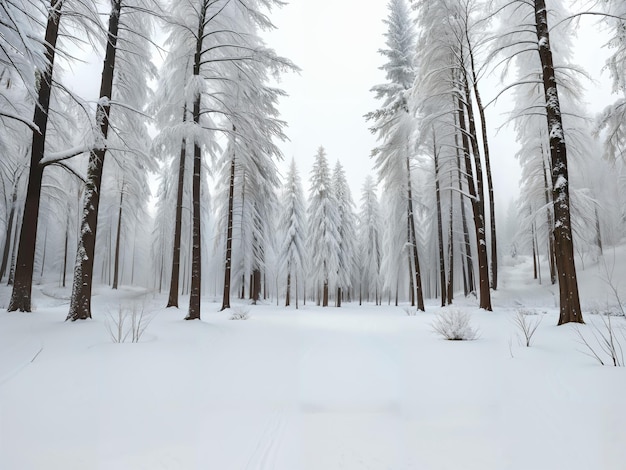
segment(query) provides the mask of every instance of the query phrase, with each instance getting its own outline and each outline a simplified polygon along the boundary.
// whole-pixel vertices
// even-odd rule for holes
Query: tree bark
[[[7,311],[31,312],[31,296],[39,212],[41,189],[44,168],[39,164],[44,155],[50,100],[52,88],[52,79],[63,0],[51,0],[48,15],[45,36],[45,53],[47,64],[41,75],[37,100],[34,111],[33,124],[40,132],[33,131],[28,184],[19,239],[19,245],[14,273],[12,294]]]
[[[413,209],[413,200],[411,180],[410,161],[408,154],[406,158],[407,180],[408,215],[411,238],[408,243],[412,244],[415,282],[415,288],[417,299],[417,309],[421,311],[425,311],[424,301],[420,267],[418,254],[416,233]]]
[[[234,202],[235,170],[235,155],[233,154],[230,166],[229,196],[228,203],[227,226],[226,249],[224,277],[223,299],[221,310],[224,310],[230,307],[230,298],[232,259],[232,246],[233,224]],[[243,285],[244,283],[242,279],[242,295],[243,293]]]
[[[448,232],[448,274],[447,299],[449,304],[453,303],[454,291],[454,218],[453,191],[450,191],[449,223]],[[452,180],[451,182],[451,188],[452,186]]]
[[[439,166],[438,151],[436,146],[435,133],[433,128],[433,145],[435,173],[436,211],[437,209],[437,231],[438,237],[439,259],[440,288],[441,294],[441,306],[444,307],[447,302],[445,263],[444,253],[443,230],[441,200],[439,177]]]
[[[197,141],[194,140],[193,172],[192,177],[192,248],[191,271],[190,296],[188,313],[184,320],[193,320],[201,318],[201,211],[200,205],[201,179],[201,164],[202,156],[201,149]],[[193,75],[197,77],[200,75],[200,70],[202,59],[203,41],[207,6],[207,2],[202,2],[199,18],[194,58]],[[200,116],[201,94],[199,90],[194,98],[192,117],[197,128],[199,126]]]
[[[120,202],[118,216],[118,222],[116,232],[116,241],[114,259],[114,272],[112,289],[118,289],[119,263],[120,244],[121,238],[121,227],[123,208],[123,202],[124,186],[122,183],[122,188],[120,194]]]
[[[463,87],[465,94],[465,111],[462,110],[464,105],[459,97],[460,121],[463,132],[462,136],[469,193],[471,198],[475,231],[479,272],[479,307],[488,311],[492,310],[491,304],[489,278],[489,269],[486,245],[484,207],[484,193],[482,175],[482,167],[477,147],[476,132],[471,104],[471,99],[466,76],[462,75]],[[470,151],[473,156],[475,175],[472,167],[472,162],[470,158]],[[465,112],[466,110],[469,129],[466,129]]]
[[[557,271],[559,281],[560,299],[560,313],[558,325],[571,322],[584,323],[580,304],[574,253],[570,214],[569,179],[568,174],[566,145],[552,55],[549,38],[549,29],[545,0],[534,0],[535,21],[538,43],[538,52],[542,67],[542,77],[546,106],[547,125],[550,144],[551,170],[553,193],[553,204],[555,220],[554,236]]]
[[[178,308],[179,280],[180,278],[180,258],[182,231],[182,212],[184,188],[185,165],[186,153],[186,139],[182,138],[181,149],[179,159],[179,169],[177,185],[177,195],[175,219],[174,236],[172,256],[172,267],[168,302],[166,308],[173,307]],[[185,103],[183,110],[183,122],[186,121],[187,108]]]
[[[77,254],[72,293],[69,312],[66,320],[74,321],[91,318],[91,297],[93,278],[94,259],[98,217],[103,168],[106,152],[106,148],[90,151],[87,180],[85,188],[83,215]],[[97,106],[96,115],[96,122],[100,123],[100,133],[105,142],[108,134],[110,119],[110,100],[112,96],[116,54],[116,48],[121,7],[121,0],[114,0],[111,4],[111,11],[109,19],[108,37],[99,93],[100,99]]]
[[[466,35],[469,46],[469,55],[471,67],[472,79],[474,94],[481,123],[482,139],[485,164],[485,172],[487,183],[487,187],[489,202],[491,245],[491,270],[492,278],[491,287],[496,291],[498,283],[498,266],[497,243],[496,229],[495,208],[495,203],[492,174],[491,170],[486,118],[484,109],[478,87],[478,81],[475,69],[474,53],[467,29]]]

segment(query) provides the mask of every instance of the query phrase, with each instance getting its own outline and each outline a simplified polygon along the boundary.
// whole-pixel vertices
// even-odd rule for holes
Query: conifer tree
[[[307,211],[309,223],[308,243],[310,256],[310,278],[317,300],[322,306],[327,307],[329,300],[329,288],[336,283],[339,266],[339,249],[340,245],[339,224],[339,217],[336,200],[333,193],[332,182],[325,149],[321,146],[317,152],[310,179],[310,191]]]

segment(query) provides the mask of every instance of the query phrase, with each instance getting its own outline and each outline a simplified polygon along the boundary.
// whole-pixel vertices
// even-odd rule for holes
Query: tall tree
[[[306,240],[306,212],[304,195],[300,178],[294,159],[293,158],[284,184],[282,200],[284,201],[279,226],[284,235],[283,241],[280,253],[280,259],[283,265],[286,276],[285,306],[289,306],[291,302],[291,293],[295,293],[296,309],[298,305],[298,296],[297,283],[298,277],[302,278],[306,268],[307,253]],[[292,290],[294,283],[296,288]]]
[[[354,213],[354,205],[343,167],[338,160],[333,173],[332,181],[333,193],[337,205],[338,219],[337,225],[339,242],[338,253],[337,294],[335,301],[337,307],[341,307],[342,296],[345,292],[349,294],[352,289],[352,280],[356,266],[356,217]]]
[[[574,253],[574,243],[571,219],[570,180],[568,168],[568,149],[566,132],[564,128],[561,102],[559,90],[563,85],[559,81],[561,69],[555,66],[549,26],[548,9],[545,0],[511,1],[504,4],[499,13],[508,15],[507,27],[500,35],[503,45],[500,50],[506,50],[506,59],[510,61],[514,57],[526,53],[537,54],[538,64],[537,81],[543,92],[543,99],[540,105],[545,112],[545,127],[549,152],[554,220],[554,247],[560,295],[560,308],[559,325],[571,322],[584,323],[580,304]],[[563,10],[561,1],[551,0],[551,14],[560,14]],[[527,78],[534,71],[526,70]]]
[[[402,197],[395,197],[388,199],[406,205],[406,221],[403,225],[408,227],[406,244],[410,247],[409,266],[411,273],[411,284],[417,298],[417,309],[424,311],[422,283],[416,233],[412,181],[412,162],[413,134],[415,121],[409,112],[408,95],[416,75],[414,61],[415,36],[407,4],[402,0],[391,0],[389,4],[389,17],[384,21],[389,30],[385,33],[387,49],[378,51],[387,58],[387,62],[380,68],[386,72],[387,83],[375,86],[371,89],[383,103],[380,109],[366,115],[367,119],[373,121],[372,132],[377,133],[381,144],[373,151],[380,180],[384,182],[383,191],[402,191]]]
[[[317,152],[310,179],[310,186],[309,203],[307,212],[309,223],[308,243],[310,256],[311,283],[315,289],[314,293],[322,306],[328,307],[330,285],[336,284],[339,261],[338,255],[340,243],[338,227],[339,223],[339,215],[337,209],[337,204],[333,193],[331,176],[324,147],[320,147]]]
[[[130,121],[134,125],[128,132],[143,134],[145,130],[145,123],[139,111],[147,103],[146,96],[147,82],[155,72],[149,58],[151,30],[151,17],[144,14],[148,11],[158,11],[158,6],[150,0],[112,0],[109,16],[106,47],[95,119],[95,130],[97,134],[98,148],[90,152],[84,198],[84,204],[76,260],[72,292],[67,320],[73,321],[91,318],[91,298],[98,217],[105,158],[110,145],[109,130],[112,129],[123,134],[125,125]]]
[[[373,298],[377,306],[380,302],[382,294],[381,289],[381,268],[382,248],[381,219],[380,210],[376,193],[376,187],[373,177],[367,176],[362,189],[361,206],[359,217],[358,232],[359,256],[359,276],[360,284],[359,299],[369,301]]]

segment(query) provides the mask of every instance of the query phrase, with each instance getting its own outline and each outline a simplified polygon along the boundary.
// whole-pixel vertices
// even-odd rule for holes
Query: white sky
[[[341,160],[349,180],[354,200],[358,204],[362,184],[367,174],[375,176],[369,155],[376,143],[375,136],[370,133],[363,115],[379,106],[370,90],[372,86],[385,82],[385,74],[378,69],[385,61],[377,50],[385,47],[383,34],[387,31],[383,21],[388,13],[386,0],[367,2],[356,0],[293,0],[290,4],[272,12],[272,19],[278,29],[267,36],[267,42],[278,54],[289,58],[303,70],[299,75],[292,74],[286,75],[280,85],[290,96],[282,100],[279,108],[283,119],[288,122],[287,134],[291,141],[282,145],[286,162],[295,157],[306,189],[316,149],[322,144],[326,149],[332,167],[337,159]],[[502,221],[511,200],[517,196],[520,169],[514,157],[517,147],[512,129],[505,128],[497,132],[510,108],[506,95],[488,110],[489,131],[498,219]],[[590,118],[615,98],[610,97],[607,74],[601,72],[607,52],[602,46],[604,41],[594,26],[597,19],[582,22],[573,61],[586,67],[597,82],[587,84],[586,100],[590,105]],[[496,91],[503,87],[495,77],[482,85],[483,102],[488,102]]]
[[[385,25],[381,22],[387,15],[386,1],[364,2],[360,0],[294,0],[283,8],[272,13],[272,19],[278,29],[269,35],[267,42],[278,54],[289,58],[302,69],[301,73],[286,75],[279,85],[291,96],[281,101],[280,109],[283,119],[288,122],[287,134],[291,140],[282,146],[287,163],[294,156],[306,189],[314,156],[321,144],[326,148],[331,169],[339,159],[345,168],[356,202],[360,197],[360,189],[367,174],[373,173],[369,154],[377,142],[369,130],[363,115],[376,109],[378,105],[370,90],[372,86],[384,82],[384,73],[377,69],[383,62],[378,50],[384,47]]]
[[[282,119],[289,123],[286,132],[291,140],[281,145],[286,161],[279,167],[284,170],[291,158],[295,157],[306,190],[315,153],[321,144],[326,148],[331,167],[340,159],[345,169],[355,202],[359,201],[362,184],[367,174],[374,174],[370,152],[376,145],[375,136],[370,133],[363,115],[379,107],[370,88],[385,81],[384,73],[379,70],[385,59],[377,51],[384,47],[385,19],[388,13],[386,0],[367,2],[360,0],[292,0],[289,4],[272,12],[271,17],[277,29],[265,36],[267,42],[278,54],[290,59],[302,69],[301,74],[286,74],[279,85],[289,94],[279,105]],[[505,95],[495,106],[488,109],[489,131],[498,219],[502,221],[510,201],[517,195],[520,170],[514,156],[517,146],[511,129],[506,128],[496,133],[510,108]],[[601,72],[607,52],[603,45],[602,36],[594,26],[598,19],[588,19],[578,28],[579,36],[574,62],[584,66],[598,82],[587,84],[586,100],[590,105],[590,118],[615,99],[610,94],[607,74]],[[65,75],[71,75],[75,91],[86,97],[97,94],[102,57],[99,51],[89,53],[86,63],[74,65]],[[494,79],[482,85],[483,101],[488,102],[495,91],[504,86]]]

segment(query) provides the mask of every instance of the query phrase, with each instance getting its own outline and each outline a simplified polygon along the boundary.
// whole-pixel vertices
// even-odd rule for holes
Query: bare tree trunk
[[[465,117],[464,105],[459,96],[459,120],[462,131],[462,137],[468,186],[473,211],[479,270],[479,307],[488,311],[492,311],[490,295],[488,258],[486,247],[483,190],[481,161],[476,146],[476,132],[474,123],[469,90],[466,76],[462,74],[463,86],[465,94],[466,108],[469,126],[469,131],[467,131]],[[475,175],[470,158],[470,151],[474,156]],[[467,136],[471,137],[471,144]]]
[[[235,161],[235,156],[233,152],[230,168],[229,195],[228,203],[227,224],[226,249],[224,276],[223,298],[222,305],[220,310],[224,310],[230,308],[231,271],[232,267],[232,245],[233,227],[234,205],[234,192],[236,168]],[[242,281],[242,294],[243,296],[245,284],[244,283],[245,277]]]
[[[495,203],[492,174],[491,170],[486,118],[484,109],[478,87],[478,81],[475,68],[474,53],[473,47],[470,41],[469,32],[466,28],[466,36],[469,47],[469,55],[471,67],[472,79],[474,93],[481,123],[482,139],[485,164],[485,171],[487,182],[487,187],[489,203],[491,242],[491,268],[492,280],[491,287],[496,291],[498,283],[498,266],[497,243],[496,229],[495,208]]]
[[[465,207],[465,202],[463,198],[462,169],[462,159],[466,164],[468,160],[463,158],[460,151],[461,148],[459,144],[457,131],[455,134],[455,143],[457,158],[457,162],[458,184],[463,235],[463,241],[461,244],[461,252],[463,271],[464,294],[466,298],[470,293],[475,291],[475,286],[473,268],[473,262],[469,232]],[[462,105],[459,99],[457,102],[458,111],[455,117],[456,122],[463,137],[465,130],[464,114],[462,110]],[[466,143],[466,137],[463,141],[463,150],[465,153]]]
[[[337,294],[336,303],[336,307],[341,307],[342,297],[342,291],[341,287],[337,287]]]
[[[90,152],[87,180],[85,187],[84,208],[77,254],[72,293],[69,312],[66,320],[75,321],[81,319],[91,318],[91,297],[93,278],[94,259],[99,205],[104,161],[107,149],[98,149]],[[109,19],[108,39],[107,43],[99,96],[110,100],[112,95],[119,21],[121,6],[121,0],[112,0]],[[102,138],[106,140],[109,128],[110,106],[109,101],[103,100],[98,103],[96,113],[96,122],[100,123],[100,131]]]
[[[48,15],[45,36],[45,55],[48,63],[39,80],[39,89],[32,122],[39,132],[33,131],[32,138],[29,177],[23,214],[22,225],[20,232],[19,245],[14,274],[12,294],[7,311],[31,311],[31,297],[39,211],[42,179],[44,168],[39,164],[44,155],[52,84],[52,78],[63,0],[51,0]]]
[[[185,168],[186,150],[186,139],[182,138],[181,149],[179,159],[179,169],[177,185],[177,195],[175,219],[174,234],[174,239],[172,255],[172,267],[168,302],[166,308],[173,307],[178,308],[179,280],[180,276],[180,257],[182,233],[182,216],[184,185]],[[187,108],[185,103],[183,110],[183,122],[186,122]]]
[[[285,305],[286,307],[290,306],[290,300],[291,280],[291,273],[289,272],[287,276],[286,296]],[[288,266],[288,271],[289,269],[289,264]]]
[[[436,146],[435,133],[433,128],[433,145],[435,173],[435,185],[436,199],[437,221],[438,244],[439,252],[439,267],[441,299],[441,306],[443,307],[447,304],[446,287],[445,259],[444,257],[443,228],[442,218],[441,199],[439,177],[439,166],[438,151]]]
[[[261,272],[259,268],[255,267],[252,273],[252,284],[251,289],[252,295],[251,300],[255,306],[260,299],[261,291]]]
[[[408,243],[412,244],[415,282],[415,288],[417,299],[417,309],[421,311],[425,311],[424,301],[420,267],[418,254],[416,234],[413,207],[413,200],[411,180],[410,161],[408,154],[406,158],[407,180],[408,215],[411,239]]]
[[[329,293],[328,279],[325,279],[323,283],[323,291],[322,306],[324,307],[328,307]]]
[[[538,43],[538,51],[542,67],[542,76],[546,107],[546,114],[550,147],[555,225],[554,233],[557,270],[559,280],[560,300],[560,310],[559,325],[571,322],[584,323],[580,303],[574,255],[574,250],[570,214],[569,182],[566,147],[559,99],[550,43],[548,21],[545,0],[534,0],[535,20]]]
[[[66,223],[66,227],[64,243],[63,269],[62,274],[62,287],[66,287],[67,262],[68,256],[68,250],[69,230],[70,226],[69,221],[69,210],[68,215]]]
[[[453,190],[450,193],[449,222],[448,233],[448,275],[447,298],[450,305],[453,301],[454,293],[454,219]],[[452,180],[451,182],[451,188],[452,186]]]
[[[44,235],[43,247],[42,256],[42,261],[41,266],[40,275],[43,279],[45,265],[46,257],[47,238],[48,236],[48,228],[46,227]]]
[[[13,235],[13,240],[10,267],[7,285],[14,285],[16,259],[18,248],[17,244],[18,240],[19,233],[17,225]],[[19,220],[21,213],[18,212],[18,216],[17,220]]]
[[[532,246],[533,266],[533,277],[535,280],[538,279],[538,270],[537,266],[538,264],[537,257],[537,253],[535,239],[536,239],[535,230],[535,224],[531,222],[531,242]]]
[[[112,289],[118,289],[119,263],[120,244],[121,238],[121,226],[122,218],[123,206],[124,184],[122,184],[120,195],[120,202],[118,216],[118,222],[116,232],[116,241],[114,259],[114,272]]]
[[[467,107],[466,109],[469,126],[469,134],[475,170],[475,175],[476,186],[474,192],[474,198],[472,198],[472,204],[475,222],[475,227],[477,243],[477,253],[479,273],[479,304],[480,308],[490,311],[492,311],[489,276],[489,265],[487,249],[485,212],[484,201],[484,185],[482,165],[478,145],[471,95],[467,79],[467,75],[463,74],[463,82]]]

